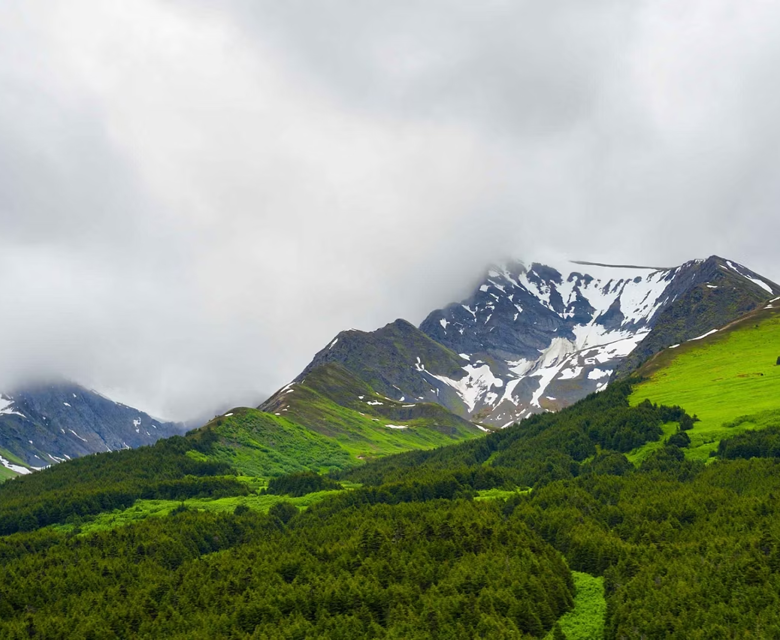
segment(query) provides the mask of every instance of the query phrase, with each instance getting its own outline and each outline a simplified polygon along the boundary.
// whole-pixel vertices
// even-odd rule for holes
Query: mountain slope
[[[373,332],[364,332],[356,330],[343,331],[327,346],[315,355],[312,361],[297,378],[296,382],[303,380],[315,369],[327,363],[337,363],[375,391],[400,402],[435,402],[460,415],[465,415],[460,397],[450,385],[443,383],[441,379],[462,378],[466,375],[463,368],[469,362],[456,353],[433,340],[407,321],[399,319]]]
[[[263,411],[291,420],[327,437],[333,438],[360,460],[406,450],[440,446],[479,435],[481,431],[477,426],[453,414],[436,402],[415,402],[397,401],[375,391],[365,382],[336,362],[329,362],[306,370],[304,375],[282,389],[258,408]]]
[[[780,286],[731,261],[715,258],[694,265],[682,280],[688,287],[676,296],[673,302],[659,313],[651,332],[621,364],[618,368],[619,375],[626,375],[638,367],[649,357],[665,348],[699,336],[715,328],[722,327],[751,311],[760,308],[769,299],[780,294]]]
[[[259,477],[268,477],[308,470],[323,471],[347,468],[360,462],[337,442],[287,418],[249,408],[235,408],[187,435],[188,439],[209,453],[196,454],[190,451],[190,456],[203,460],[211,459],[227,463],[244,475]]]
[[[493,268],[470,298],[431,313],[419,327],[428,336],[470,361],[459,375],[438,378],[459,394],[461,414],[482,422],[503,426],[534,412],[559,409],[596,390],[603,389],[616,371],[629,372],[645,359],[665,347],[723,325],[780,293],[780,286],[735,263],[715,256],[705,260],[691,261],[672,269],[571,262],[556,266],[516,263]]]
[[[113,401],[95,392],[71,383],[33,385],[0,396],[0,464],[13,474],[24,473],[65,460],[98,452],[137,447],[154,443],[158,439],[181,433],[183,429],[181,425],[157,420],[138,410]]]
[[[635,386],[630,401],[634,406],[646,399],[668,405],[680,405],[690,414],[696,414],[700,419],[688,432],[691,442],[685,453],[689,458],[705,460],[718,446],[720,440],[734,436],[744,431],[780,425],[780,367],[777,363],[780,358],[780,298],[705,337],[696,338],[662,351],[637,370],[637,374],[648,379]],[[640,459],[647,452],[639,451],[636,456]]]

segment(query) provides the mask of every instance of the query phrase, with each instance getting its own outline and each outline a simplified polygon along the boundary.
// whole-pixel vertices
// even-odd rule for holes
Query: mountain
[[[34,469],[93,453],[137,447],[154,443],[158,439],[182,433],[183,427],[176,423],[160,421],[136,409],[113,401],[94,391],[88,390],[76,384],[64,383],[30,385],[0,396],[0,460],[5,476],[28,473]]]
[[[402,404],[437,403],[455,415],[486,428],[500,428],[535,413],[564,408],[590,393],[604,389],[610,380],[630,373],[647,358],[669,346],[692,339],[723,326],[780,294],[779,285],[735,262],[714,256],[704,260],[693,260],[674,268],[606,264],[572,261],[555,265],[514,262],[491,268],[471,297],[430,313],[418,328],[401,318],[373,332],[342,331],[314,357],[292,385],[299,384],[324,364],[337,364],[379,394]],[[344,407],[345,396],[333,397],[327,389],[323,394]],[[260,408],[272,408],[274,397]]]
[[[319,352],[294,382],[300,382],[320,366],[330,363],[337,363],[377,392],[401,402],[435,402],[464,418],[469,413],[464,411],[459,393],[443,380],[460,377],[468,361],[455,352],[434,340],[405,320],[399,319],[371,333],[355,330],[342,331],[323,349]]]
[[[74,459],[0,485],[0,637],[114,637],[118,628],[145,637],[310,637],[671,638],[780,637],[780,299],[776,285],[731,262],[715,258],[668,269],[595,265],[516,267],[514,290],[490,273],[493,311],[479,308],[478,293],[463,304],[486,322],[456,325],[449,307],[431,321],[456,334],[450,347],[402,320],[373,332],[345,331],[323,349],[303,373],[256,409],[233,409],[198,430],[141,447]],[[470,413],[466,399],[492,406],[469,372],[494,381],[488,391],[527,386],[540,395],[574,366],[613,373],[595,380],[599,391],[553,413],[536,406],[524,421],[477,438],[480,429],[442,404]],[[510,314],[523,332],[492,324],[501,294],[521,307]],[[544,365],[520,375],[498,377],[517,356]],[[3,401],[7,416],[27,411],[15,394]],[[544,359],[555,342],[559,361]],[[331,470],[327,478],[301,469]]]
[[[663,268],[571,262],[554,265],[512,263],[493,268],[469,299],[430,313],[419,329],[438,343],[459,354],[466,362],[458,374],[436,377],[459,395],[461,414],[475,421],[504,426],[530,414],[567,406],[591,392],[603,389],[613,376],[629,373],[648,357],[671,345],[689,340],[726,324],[780,294],[780,286],[734,262],[713,256],[705,260],[694,260],[674,268]]]

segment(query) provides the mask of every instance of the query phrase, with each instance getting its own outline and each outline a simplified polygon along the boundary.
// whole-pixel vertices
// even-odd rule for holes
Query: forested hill
[[[452,445],[389,456],[356,467],[338,442],[284,417],[253,410],[237,410],[200,430],[144,447],[82,458],[0,484],[0,638],[228,637],[243,638],[546,638],[769,638],[780,637],[780,427],[752,430],[725,425],[716,447],[690,446],[713,428],[705,385],[715,384],[722,395],[775,387],[776,372],[744,377],[741,369],[757,367],[776,346],[777,317],[771,304],[743,323],[660,356],[665,368],[646,381],[619,381],[559,412],[535,415],[512,427]],[[327,367],[290,397],[316,394],[325,384],[354,392],[342,369]],[[697,375],[702,389],[692,397],[695,411],[677,405],[675,392]],[[370,419],[354,410],[363,420],[404,418],[402,403],[378,404]],[[595,600],[585,605],[573,571],[596,582]],[[696,373],[701,366],[719,369],[712,382]],[[291,465],[288,448],[308,460],[303,466]],[[664,391],[665,405],[653,401],[652,389]],[[271,438],[281,446],[273,452],[259,442]],[[306,410],[289,400],[287,415]],[[327,476],[301,470],[330,467]],[[743,358],[734,364],[734,344]]]
[[[209,430],[136,450],[86,457],[0,486],[0,567],[0,638],[142,637],[541,638],[554,630],[557,637],[577,638],[577,628],[597,629],[608,638],[656,638],[777,637],[780,632],[780,470],[775,459],[740,459],[779,450],[741,441],[710,465],[684,459],[682,437],[655,451],[636,469],[624,454],[673,430],[683,435],[695,419],[682,409],[645,402],[630,406],[631,385],[621,382],[559,413],[535,416],[507,430],[453,446],[392,456],[315,482],[312,475],[283,477],[266,488],[236,474],[229,464],[210,459],[216,440]],[[565,614],[578,598],[570,569],[603,577],[607,607],[567,626]],[[152,519],[132,520],[154,505],[172,505]]]

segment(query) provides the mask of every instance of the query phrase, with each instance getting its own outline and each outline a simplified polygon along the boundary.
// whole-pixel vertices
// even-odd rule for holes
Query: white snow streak
[[[719,329],[714,329],[710,331],[695,338],[689,340],[689,341],[693,341],[700,340],[713,334],[719,331],[717,330]]]

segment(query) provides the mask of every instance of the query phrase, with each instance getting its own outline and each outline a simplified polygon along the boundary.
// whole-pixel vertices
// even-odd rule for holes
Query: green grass
[[[1,465],[0,466],[0,483],[10,478],[16,477],[19,474]]]
[[[629,461],[638,466],[655,451],[661,448],[671,435],[677,432],[679,425],[675,422],[662,425],[663,434],[659,440],[647,443],[644,445],[633,450],[626,455]]]
[[[494,488],[492,489],[479,490],[477,495],[473,500],[491,500],[500,499],[505,500],[519,494],[531,493],[531,488],[523,489],[518,488],[509,490]]]
[[[680,405],[690,414],[696,414],[700,419],[688,433],[692,443],[685,453],[690,459],[707,460],[721,440],[747,430],[780,423],[776,420],[780,411],[780,366],[775,366],[780,353],[780,316],[776,310],[764,310],[752,314],[707,338],[686,343],[675,349],[667,349],[638,371],[648,379],[635,387],[630,400],[633,406],[647,398],[658,404]],[[658,443],[651,443],[629,455],[636,461],[643,459]]]
[[[229,414],[216,418],[191,436],[197,440],[213,435],[217,437],[208,455],[193,450],[187,454],[193,457],[209,457],[226,462],[246,475],[268,477],[306,470],[322,472],[357,466],[368,460],[416,449],[431,449],[482,435],[478,428],[433,403],[404,404],[378,394],[366,384],[341,367],[332,364],[319,367],[310,372],[304,381],[285,388],[264,405],[264,411],[245,408],[233,409]]]
[[[259,495],[239,496],[214,499],[192,499],[184,501],[160,500],[139,500],[130,508],[100,514],[91,519],[80,522],[51,526],[52,529],[63,532],[72,532],[76,530],[82,535],[129,525],[136,523],[151,517],[165,517],[174,509],[184,504],[190,509],[212,512],[233,511],[237,506],[242,505],[265,513],[277,502],[290,501],[302,510],[328,496],[339,493],[339,491],[323,491],[295,498],[275,495]]]
[[[436,403],[406,403],[393,400],[375,392],[371,387],[342,367],[331,363],[316,368],[307,374],[305,379],[278,395],[264,408],[292,421],[337,443],[357,462],[416,449],[429,449],[484,435],[477,427],[454,415]],[[401,426],[406,428],[398,429],[391,426]]]
[[[252,409],[234,409],[231,416],[219,417],[204,428],[214,430],[219,440],[213,447],[213,453],[207,456],[226,462],[247,476],[266,477],[306,470],[326,471],[332,469],[343,469],[360,463],[336,442],[289,419]],[[192,451],[187,454],[196,457],[207,457],[198,452]]]
[[[576,594],[573,609],[561,617],[558,622],[567,640],[595,640],[604,637],[604,632],[606,609],[606,602],[604,594],[604,577],[595,577],[585,573],[572,571],[576,590]],[[553,636],[551,631],[544,640],[551,640]]]

